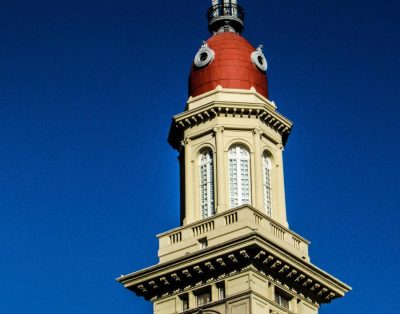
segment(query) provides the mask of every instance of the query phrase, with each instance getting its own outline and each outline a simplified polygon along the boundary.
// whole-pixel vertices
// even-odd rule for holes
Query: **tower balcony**
[[[234,30],[235,32],[240,33],[242,32],[244,25],[243,21],[244,21],[245,14],[244,9],[240,6],[236,4],[232,3],[223,3],[214,5],[208,9],[207,16],[209,24],[209,31],[212,33],[222,30],[223,32],[226,27]]]
[[[305,261],[309,261],[308,250],[309,241],[292,231],[278,223],[263,213],[249,205],[243,205],[191,224],[158,235],[159,241],[159,253],[160,263],[172,260],[201,250],[248,234],[256,233],[271,242],[283,248],[288,252]]]

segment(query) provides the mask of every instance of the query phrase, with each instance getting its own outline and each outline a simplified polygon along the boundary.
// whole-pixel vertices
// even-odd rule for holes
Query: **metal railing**
[[[227,17],[227,18],[231,17],[236,18],[242,21],[243,21],[245,16],[244,11],[244,9],[240,6],[236,4],[233,4],[225,3],[223,4],[217,4],[213,6],[208,9],[207,16],[209,23],[210,23],[214,20],[223,17]]]

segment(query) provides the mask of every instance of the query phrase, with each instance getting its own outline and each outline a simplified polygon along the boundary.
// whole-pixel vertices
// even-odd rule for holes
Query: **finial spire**
[[[243,25],[244,17],[244,9],[237,4],[237,0],[212,0],[212,5],[209,9],[207,15],[209,24],[208,26],[210,33],[227,32],[233,32],[240,33],[243,31],[244,23]]]

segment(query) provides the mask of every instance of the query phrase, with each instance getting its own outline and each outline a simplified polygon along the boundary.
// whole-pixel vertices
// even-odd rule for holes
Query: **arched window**
[[[272,216],[272,203],[271,182],[271,161],[267,154],[265,153],[264,152],[263,159],[263,179],[264,199],[264,207],[268,216]]]
[[[244,204],[251,204],[250,177],[250,155],[247,149],[242,146],[236,145],[231,147],[228,154],[229,162],[229,185],[230,205],[230,209]]]
[[[201,153],[200,158],[199,166],[200,184],[200,196],[201,214],[202,218],[206,218],[211,216],[215,214],[214,203],[214,181],[213,158],[213,154],[211,150],[207,149]]]

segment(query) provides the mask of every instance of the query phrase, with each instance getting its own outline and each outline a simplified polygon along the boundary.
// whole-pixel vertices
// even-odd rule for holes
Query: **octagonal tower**
[[[154,313],[165,314],[185,313],[244,314],[282,314],[286,313],[317,314],[320,306],[344,295],[351,288],[310,263],[307,240],[289,229],[286,213],[282,154],[293,124],[277,111],[275,103],[268,98],[267,61],[261,45],[255,47],[241,35],[244,25],[244,10],[234,1],[223,1],[213,0],[207,15],[212,36],[201,44],[194,58],[189,77],[189,97],[184,112],[173,117],[168,142],[179,152],[181,189],[181,226],[159,235],[159,264],[141,271],[119,277],[118,281],[136,294],[154,302]]]

